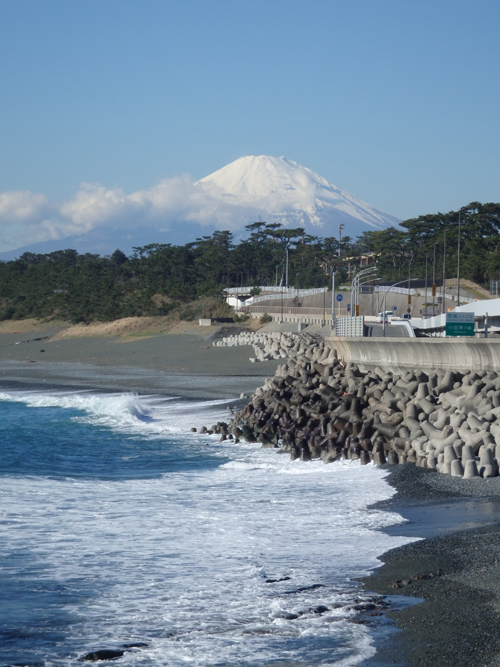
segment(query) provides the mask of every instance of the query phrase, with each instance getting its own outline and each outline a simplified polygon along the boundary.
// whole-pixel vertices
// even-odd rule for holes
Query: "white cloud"
[[[128,195],[120,189],[108,189],[101,185],[83,183],[77,193],[69,200],[59,203],[51,202],[45,195],[23,191],[8,191],[0,194],[0,250],[7,250],[43,240],[58,239],[71,235],[82,235],[98,227],[108,226],[121,229],[136,228],[144,224],[165,229],[175,222],[187,218],[195,188],[192,180],[187,177],[163,180],[151,189],[137,191]]]
[[[202,225],[222,224],[227,228],[236,228],[233,205],[224,207],[188,176],[163,180],[150,189],[140,190],[127,195],[122,189],[107,189],[103,185],[83,183],[71,199],[58,203],[50,202],[46,196],[25,191],[12,191],[0,193],[0,252],[39,241],[62,238],[71,235],[83,235],[98,227],[105,227],[136,230],[142,226],[155,227],[160,231],[168,230],[173,225],[180,222],[196,222]]]
[[[24,191],[9,191],[0,193],[0,246],[4,249],[14,248],[28,243],[60,238],[60,231],[54,218],[57,213],[57,209],[45,195],[32,193]]]
[[[84,233],[90,231],[93,227],[107,222],[123,214],[127,207],[127,198],[121,189],[108,190],[102,186],[83,183],[80,189],[72,199],[59,205],[59,213],[62,219],[72,226],[71,233],[78,231]]]
[[[0,221],[8,223],[23,224],[28,224],[35,221],[48,214],[51,208],[51,204],[46,196],[42,194],[36,194],[23,190],[21,191],[7,191],[0,194]]]

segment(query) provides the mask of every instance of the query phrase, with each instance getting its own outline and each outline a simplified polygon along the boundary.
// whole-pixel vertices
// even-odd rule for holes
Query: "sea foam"
[[[107,479],[5,474],[0,489],[0,552],[2,567],[38,603],[47,623],[65,618],[58,640],[28,645],[24,654],[9,653],[9,659],[39,661],[49,665],[73,665],[78,657],[90,651],[144,641],[148,646],[126,652],[117,665],[228,665],[257,666],[280,664],[354,665],[374,653],[373,637],[366,626],[351,623],[358,613],[352,605],[369,596],[351,581],[379,565],[378,555],[409,540],[384,534],[379,529],[403,521],[398,514],[368,508],[372,504],[393,495],[382,470],[350,461],[326,466],[321,462],[302,463],[250,443],[218,442],[219,438],[188,433],[189,427],[223,419],[226,411],[220,402],[199,402],[115,394],[10,392],[0,395],[5,410],[9,403],[25,403],[32,421],[43,408],[50,408],[55,431],[71,414],[69,429],[94,428],[96,439],[110,429],[127,443],[127,457],[153,445],[160,461],[166,447],[170,452],[192,450],[198,458],[219,461],[215,466],[166,472],[152,478],[121,478]],[[52,609],[44,603],[44,591],[55,586],[62,591]],[[94,465],[96,453],[89,453],[88,467]],[[329,609],[323,613],[313,613],[320,604]],[[29,554],[29,568],[20,554]],[[25,624],[35,623],[26,612]]]

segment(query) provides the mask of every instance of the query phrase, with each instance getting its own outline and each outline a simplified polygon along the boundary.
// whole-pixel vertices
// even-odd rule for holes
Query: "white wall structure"
[[[478,322],[478,330],[484,329],[484,321],[487,313],[488,319],[488,326],[490,331],[494,331],[500,328],[500,298],[496,299],[484,300],[475,301],[462,306],[456,307],[452,312],[473,312],[475,320]],[[434,332],[438,334],[444,334],[446,323],[446,314],[441,314],[426,319],[422,318],[412,318],[411,323],[413,328],[428,332]]]

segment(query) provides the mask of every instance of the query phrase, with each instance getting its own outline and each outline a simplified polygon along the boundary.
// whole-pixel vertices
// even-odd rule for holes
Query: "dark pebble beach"
[[[408,519],[407,524],[389,529],[393,533],[427,538],[390,551],[380,557],[384,565],[362,581],[367,590],[383,595],[413,597],[422,601],[388,613],[398,630],[378,646],[376,657],[363,663],[363,667],[381,667],[385,665],[479,667],[500,665],[500,503],[500,478],[467,481],[406,464],[392,467],[387,481],[398,490],[395,496],[376,507],[397,511]]]

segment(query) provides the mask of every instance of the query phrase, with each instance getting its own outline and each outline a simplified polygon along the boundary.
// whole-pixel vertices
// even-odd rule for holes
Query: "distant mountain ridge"
[[[168,243],[181,245],[218,230],[230,230],[237,240],[246,234],[244,226],[256,221],[277,222],[287,227],[304,227],[308,234],[326,237],[337,236],[339,223],[345,225],[343,234],[353,238],[365,231],[381,229],[400,224],[400,220],[336,186],[311,170],[287,158],[261,155],[242,157],[196,182],[187,177],[180,179],[167,179],[150,189],[127,194],[120,190],[107,190],[101,186],[85,186],[72,201],[53,206],[55,217],[67,222],[60,225],[60,229],[80,227],[82,231],[57,240],[51,239],[29,244],[0,254],[0,260],[11,260],[26,252],[45,253],[68,248],[100,255],[111,254],[117,247],[130,255],[133,248],[153,243]]]

